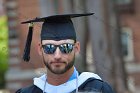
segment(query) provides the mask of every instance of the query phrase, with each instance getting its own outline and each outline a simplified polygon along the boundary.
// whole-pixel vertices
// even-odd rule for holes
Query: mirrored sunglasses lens
[[[59,45],[61,46],[59,47],[61,52],[66,54],[71,53],[73,49],[73,45],[71,44],[61,44],[63,45]]]
[[[55,52],[56,48],[54,45],[44,45],[44,52],[47,54],[53,54]]]

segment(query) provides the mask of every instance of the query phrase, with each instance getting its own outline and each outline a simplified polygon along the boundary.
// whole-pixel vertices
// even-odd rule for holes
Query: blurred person
[[[110,85],[102,80],[98,75],[90,72],[83,72],[81,73],[77,71],[74,65],[75,57],[80,51],[80,42],[76,40],[76,34],[71,18],[93,15],[93,13],[87,13],[83,14],[73,14],[55,15],[42,18],[38,18],[24,22],[22,22],[23,24],[30,23],[28,36],[27,39],[26,43],[25,52],[23,58],[25,61],[29,61],[30,57],[29,58],[30,51],[30,47],[32,39],[32,31],[33,27],[32,23],[39,22],[44,22],[42,26],[41,34],[40,37],[41,39],[38,45],[38,52],[39,54],[42,58],[47,70],[46,74],[45,74],[38,78],[34,78],[33,80],[33,84],[27,87],[19,89],[16,93],[80,93],[78,92],[84,93],[88,92],[93,93],[114,93]]]

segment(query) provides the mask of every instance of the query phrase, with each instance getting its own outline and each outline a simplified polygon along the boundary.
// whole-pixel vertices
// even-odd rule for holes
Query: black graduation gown
[[[114,93],[110,85],[107,83],[101,80],[93,78],[90,78],[86,80],[83,84],[78,87],[78,91],[81,92],[94,92],[109,93]],[[30,85],[32,86],[29,86],[25,88],[20,89],[17,91],[15,92],[18,93],[43,93],[43,91],[41,89],[34,85]],[[75,90],[70,93],[75,93],[76,90]]]

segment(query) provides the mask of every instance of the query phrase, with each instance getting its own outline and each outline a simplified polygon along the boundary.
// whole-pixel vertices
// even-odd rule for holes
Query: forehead
[[[60,41],[52,40],[42,40],[42,44],[56,44],[57,45],[65,43],[74,43],[74,40],[70,39],[65,39],[67,40],[58,40]]]

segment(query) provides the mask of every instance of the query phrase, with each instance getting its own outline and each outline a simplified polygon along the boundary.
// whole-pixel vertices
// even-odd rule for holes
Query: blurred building
[[[20,24],[21,22],[32,18],[51,15],[51,14],[70,13],[76,12],[77,13],[87,12],[91,12],[86,8],[90,2],[90,0],[87,0],[87,4],[86,1],[81,2],[78,0],[5,0],[5,7],[6,7],[9,24],[9,56],[9,69],[6,76],[7,82],[7,87],[11,92],[12,93],[16,90],[27,85],[32,84],[32,78],[39,75],[40,74],[42,74],[42,69],[37,69],[43,67],[43,64],[37,52],[37,42],[39,41],[39,37],[41,25],[40,23],[34,26],[34,34],[32,43],[31,54],[31,58],[29,63],[23,62],[22,57],[26,40],[26,38],[28,30],[28,26],[26,25],[22,25]],[[140,6],[139,8],[140,1],[138,0],[118,0],[118,3],[114,6],[117,10],[118,16],[118,23],[121,30],[122,42],[122,46],[124,57],[123,57],[126,64],[125,66],[128,74],[128,78],[127,78],[129,89],[136,92],[133,93],[138,93],[138,89],[140,92],[140,80],[139,82],[140,74],[140,54],[139,50],[140,46],[139,42],[140,38],[140,31],[139,33],[140,23],[139,21],[140,17]],[[74,21],[76,25],[76,29],[80,31],[81,32],[76,32],[82,37],[78,37],[82,44],[82,50],[85,55],[87,50],[84,49],[85,45],[89,44],[88,41],[93,41],[87,36],[91,36],[90,35],[87,29],[89,29],[88,26],[84,26],[78,23],[82,22],[86,25],[87,25],[85,21],[87,19],[82,19],[82,21],[77,20],[78,22],[77,24],[75,20]],[[93,62],[92,64],[93,59],[91,58],[84,58],[84,62],[85,60],[89,61],[90,59],[89,65],[90,63],[90,70],[93,70]],[[101,20],[102,18],[103,17],[94,16],[100,23],[105,24],[106,21]],[[105,12],[103,16],[105,19],[107,15]],[[81,64],[86,64],[87,68],[89,67],[87,63],[83,63]],[[107,5],[103,3],[103,8]],[[96,10],[90,11],[96,13]],[[80,68],[84,68],[84,66],[85,65],[81,65],[82,67]],[[106,9],[102,9],[104,13]],[[85,2],[86,6],[85,7],[83,2]],[[84,32],[84,30],[86,31],[88,32]],[[94,0],[95,3],[96,0]],[[84,36],[86,35],[87,37]]]
[[[140,58],[139,45],[140,47],[139,42],[140,39],[139,34],[140,36],[139,28],[140,22],[139,24],[140,14],[139,16],[140,12],[140,6],[139,8],[140,1],[138,0],[117,0],[119,1],[117,6],[118,10],[117,8],[120,18],[120,20],[119,21],[122,33],[122,45],[124,57],[124,61],[126,62],[126,70],[129,76],[128,79],[129,85],[130,89],[135,90],[136,88],[136,93],[138,93],[140,90],[140,84],[139,80],[140,76]]]
[[[35,43],[37,44],[37,43],[39,39],[37,35],[35,34],[38,32],[37,29],[39,30],[40,27],[36,27],[35,29],[36,29],[36,33],[34,33],[33,41],[31,51],[32,51],[31,56],[31,62],[29,63],[23,62],[22,57],[26,40],[26,36],[28,31],[28,27],[26,26],[21,26],[21,22],[28,19],[29,18],[33,18],[40,15],[39,8],[39,2],[36,0],[35,1],[33,0],[30,1],[26,0],[5,0],[5,4],[7,12],[9,23],[9,48],[10,46],[9,55],[9,69],[7,73],[6,80],[7,78],[7,89],[11,90],[10,91],[10,93],[14,93],[15,91],[16,90],[24,86],[28,85],[32,83],[32,78],[37,75],[35,72],[36,67],[38,67],[42,66],[42,63],[40,63],[40,58],[38,58],[37,51]]]

